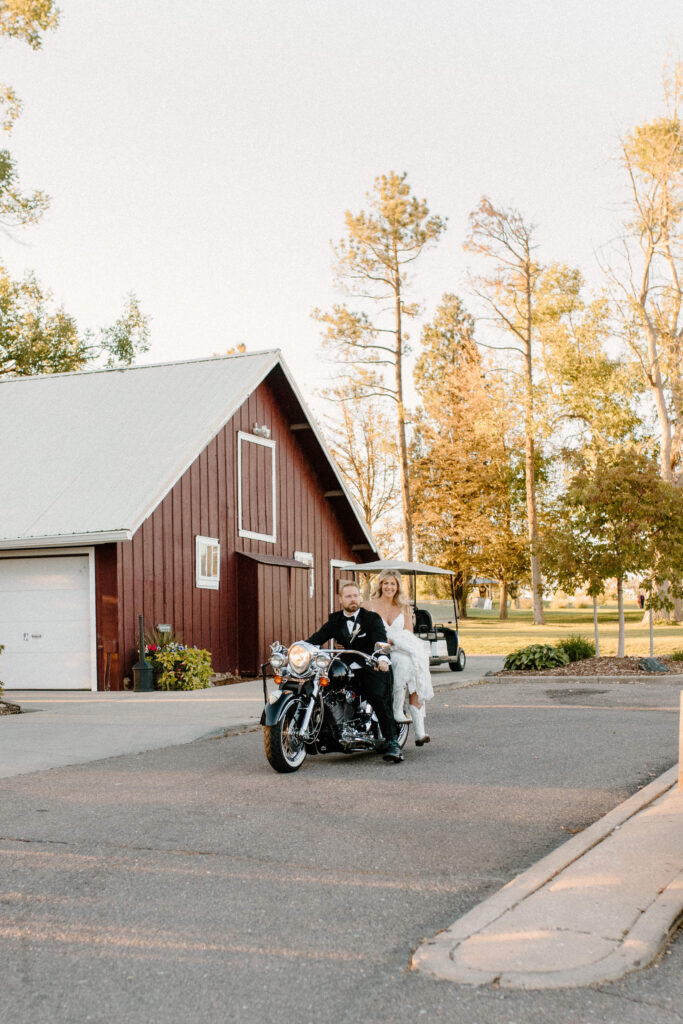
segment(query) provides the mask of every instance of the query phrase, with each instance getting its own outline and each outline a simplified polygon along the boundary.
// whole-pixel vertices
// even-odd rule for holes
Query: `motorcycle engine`
[[[340,690],[326,695],[326,704],[334,720],[338,733],[339,743],[346,752],[374,749],[375,744],[375,737],[372,731],[372,708],[365,702],[361,702],[352,691]]]

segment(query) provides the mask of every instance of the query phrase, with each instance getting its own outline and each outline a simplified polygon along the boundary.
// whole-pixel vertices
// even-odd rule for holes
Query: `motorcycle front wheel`
[[[293,772],[299,769],[307,756],[307,752],[303,741],[296,735],[294,727],[296,713],[299,708],[299,701],[293,700],[288,705],[279,721],[274,726],[264,726],[264,746],[267,759],[274,770],[281,773]]]

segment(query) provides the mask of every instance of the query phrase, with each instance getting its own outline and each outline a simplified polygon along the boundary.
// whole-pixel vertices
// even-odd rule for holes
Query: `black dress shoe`
[[[388,741],[386,747],[386,748],[382,756],[384,761],[392,763],[399,763],[403,760],[403,756],[397,742]]]

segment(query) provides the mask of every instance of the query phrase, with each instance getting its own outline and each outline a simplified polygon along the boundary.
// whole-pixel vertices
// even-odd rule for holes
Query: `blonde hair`
[[[394,579],[397,584],[397,590],[391,602],[403,610],[409,608],[409,601],[403,590],[400,574],[396,570],[387,569],[381,571],[377,576],[372,586],[370,597],[372,599],[379,599],[382,595],[382,583],[389,578]]]

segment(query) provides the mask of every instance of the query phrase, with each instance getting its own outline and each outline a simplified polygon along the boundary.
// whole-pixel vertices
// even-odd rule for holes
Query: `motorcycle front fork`
[[[309,735],[309,728],[312,716],[315,709],[316,701],[315,697],[311,696],[308,706],[306,709],[301,725],[296,727],[296,735],[305,742],[311,741],[314,738]]]

